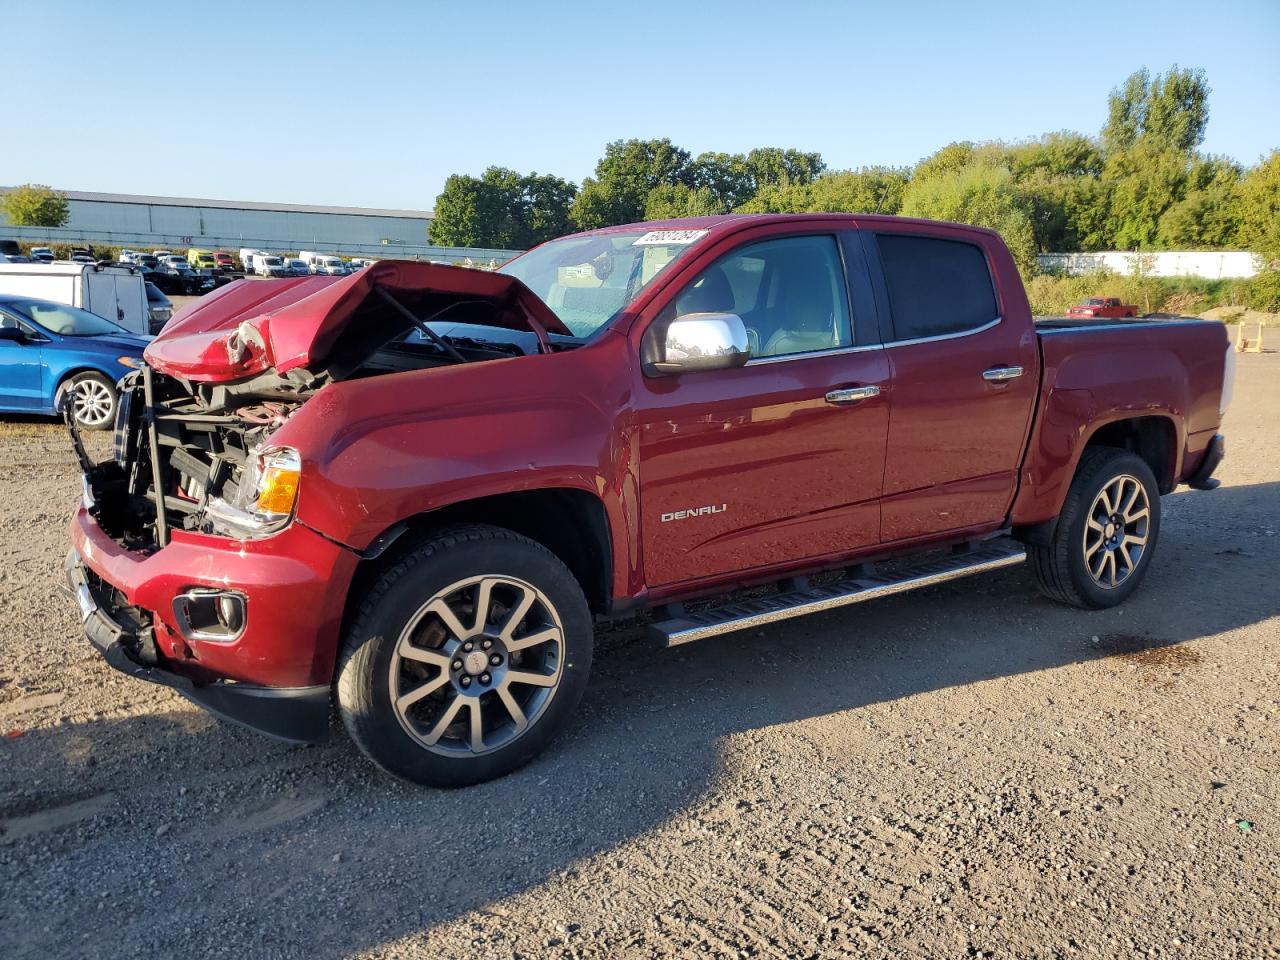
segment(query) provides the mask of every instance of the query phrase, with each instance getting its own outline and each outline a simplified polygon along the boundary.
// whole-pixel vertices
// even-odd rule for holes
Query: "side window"
[[[988,264],[982,249],[970,243],[922,236],[881,234],[876,237],[888,295],[895,339],[904,340],[958,333],[979,327],[997,318],[999,314]]]
[[[776,357],[838,348],[852,344],[848,300],[841,257],[834,237],[825,235],[781,238],[752,244],[736,250],[707,268],[678,294],[669,313],[673,316],[703,312],[730,312],[741,317],[746,327],[753,357]]]

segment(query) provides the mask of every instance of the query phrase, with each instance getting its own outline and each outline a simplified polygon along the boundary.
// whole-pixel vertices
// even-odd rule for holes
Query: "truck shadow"
[[[222,930],[244,927],[249,910],[260,955],[339,957],[428,930],[573,870],[576,862],[652,832],[700,802],[732,753],[733,735],[947,688],[1108,657],[1153,658],[1194,670],[1196,640],[1280,614],[1273,572],[1280,559],[1280,482],[1166,497],[1160,552],[1143,589],[1122,609],[1091,613],[1059,607],[1037,596],[1027,570],[998,573],[673,651],[657,650],[628,630],[603,634],[595,674],[578,720],[567,738],[527,768],[500,781],[453,793],[408,787],[372,770],[340,736],[317,748],[286,747],[219,723],[173,700],[171,713],[39,729],[4,745],[7,770],[0,785],[15,800],[0,811],[9,822],[99,797],[93,832],[54,828],[0,850],[7,874],[0,923],[18,938],[8,956],[112,956],[121,942],[139,944],[158,955],[199,955],[220,942]],[[98,895],[109,870],[110,910],[86,911],[83,898]],[[43,784],[76,784],[76,794],[50,795]],[[154,900],[156,888],[200,893]],[[23,857],[25,843],[53,851]],[[72,947],[63,930],[86,939]]]

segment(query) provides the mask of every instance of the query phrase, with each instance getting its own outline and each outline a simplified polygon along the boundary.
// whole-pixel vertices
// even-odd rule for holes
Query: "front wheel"
[[[72,376],[61,386],[55,399],[55,407],[60,411],[64,403],[70,403],[71,412],[78,426],[86,429],[103,430],[111,428],[114,424],[116,404],[116,393],[114,384],[105,375],[94,372],[84,372]]]
[[[443,530],[392,565],[369,588],[347,634],[338,670],[337,703],[344,725],[361,750],[386,771],[418,784],[453,788],[486,781],[511,772],[531,760],[566,726],[585,689],[592,653],[592,620],[578,582],[559,559],[539,544],[500,528],[474,525]]]
[[[1160,520],[1159,490],[1154,475],[1145,460],[1128,451],[1102,447],[1085,449],[1049,544],[1030,546],[1029,554],[1040,590],[1052,599],[1078,607],[1100,609],[1118,605],[1138,587],[1150,564],[1158,536]]]

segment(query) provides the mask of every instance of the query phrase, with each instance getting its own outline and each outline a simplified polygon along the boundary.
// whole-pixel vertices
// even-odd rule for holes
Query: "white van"
[[[253,258],[255,274],[262,277],[285,277],[287,273],[282,256],[276,254],[258,253]]]
[[[151,333],[148,301],[144,278],[135,269],[60,261],[48,264],[16,264],[0,265],[0,294],[21,296],[47,300],[81,308],[118,324],[131,333],[145,336]]]
[[[240,259],[243,270],[246,275],[256,274],[257,266],[256,258],[265,255],[264,251],[259,250],[252,248],[241,248],[239,252]]]

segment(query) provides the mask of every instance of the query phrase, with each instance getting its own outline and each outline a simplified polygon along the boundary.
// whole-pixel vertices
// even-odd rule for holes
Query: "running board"
[[[648,630],[668,647],[892,595],[974,574],[1012,566],[1025,561],[1026,551],[1022,544],[1009,540],[995,540],[981,543],[965,551],[899,568],[887,574],[852,575],[844,579],[760,598],[738,601],[705,610],[651,623]]]

